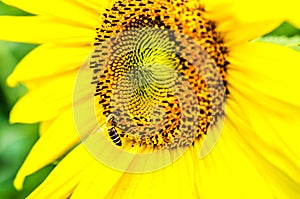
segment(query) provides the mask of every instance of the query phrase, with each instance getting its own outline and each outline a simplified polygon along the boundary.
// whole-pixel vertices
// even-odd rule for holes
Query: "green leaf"
[[[9,6],[0,1],[0,15],[12,15],[17,16],[30,15],[32,15],[19,9],[18,8]]]
[[[264,36],[284,36],[291,37],[295,35],[300,35],[300,30],[295,27],[289,23],[287,22],[282,23],[278,28],[277,28],[271,32]]]
[[[274,43],[279,45],[288,47],[300,52],[300,36],[287,37],[285,36],[265,36],[267,37],[263,37],[256,40],[254,41],[261,41],[265,42]]]

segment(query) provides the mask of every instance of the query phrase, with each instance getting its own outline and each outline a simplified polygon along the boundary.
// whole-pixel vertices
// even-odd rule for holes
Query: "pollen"
[[[96,29],[97,36],[94,43],[95,49],[90,62],[90,67],[94,72],[93,82],[96,86],[95,97],[97,102],[96,107],[100,107],[106,117],[113,114],[117,122],[116,126],[124,144],[127,143],[131,146],[149,146],[154,149],[173,148],[192,145],[196,141],[205,137],[209,127],[215,124],[219,118],[225,114],[221,104],[225,101],[224,95],[229,92],[226,87],[227,80],[226,67],[228,63],[226,59],[227,49],[223,42],[221,34],[217,32],[215,23],[205,18],[205,8],[201,3],[195,2],[191,3],[186,0],[163,1],[145,0],[130,0],[126,1],[116,1],[101,17],[101,22]]]

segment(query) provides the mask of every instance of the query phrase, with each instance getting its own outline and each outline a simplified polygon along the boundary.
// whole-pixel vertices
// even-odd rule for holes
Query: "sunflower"
[[[17,7],[35,15],[26,17],[0,16],[2,28],[0,39],[14,41],[40,44],[21,61],[7,80],[8,85],[13,86],[21,82],[28,88],[28,93],[17,102],[10,114],[10,122],[35,123],[40,122],[40,137],[33,147],[15,178],[14,184],[17,189],[21,189],[25,177],[58,160],[62,159],[41,185],[30,194],[28,198],[260,198],[300,198],[300,150],[298,142],[300,104],[298,91],[300,58],[299,53],[291,49],[273,44],[250,41],[274,29],[284,20],[294,19],[298,15],[296,3],[292,1],[282,5],[267,1],[235,1],[231,0],[195,1],[158,1],[152,0],[90,1],[21,1],[5,0],[7,4]]]

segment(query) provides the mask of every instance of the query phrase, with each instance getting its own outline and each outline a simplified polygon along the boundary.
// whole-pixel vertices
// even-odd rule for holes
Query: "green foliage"
[[[300,30],[295,27],[289,23],[287,22],[285,22],[281,24],[278,28],[266,35],[267,36],[281,36],[292,37],[296,35],[300,35]]]
[[[24,161],[26,156],[29,152],[34,143],[38,138],[38,124],[31,125],[21,124],[16,124],[12,125],[8,123],[9,117],[9,112],[18,99],[26,93],[24,86],[20,85],[14,88],[9,88],[6,84],[6,80],[8,76],[13,70],[17,63],[31,50],[36,46],[34,45],[15,43],[0,41],[0,117],[0,199],[23,199],[38,186],[49,173],[53,169],[52,165],[48,166],[36,173],[28,177],[25,182],[23,190],[19,191],[16,190],[13,185],[13,180],[18,170]],[[18,9],[7,6],[0,2],[0,15],[28,15],[28,14]]]
[[[289,47],[295,50],[300,52],[300,29],[298,29],[287,22],[285,22],[282,24],[276,29],[263,37],[256,40],[254,41],[260,41],[273,43],[284,46]]]
[[[0,41],[0,67],[1,71],[0,76],[0,101],[1,99],[0,108],[0,181],[0,199],[19,199],[24,198],[37,187],[53,168],[51,165],[28,177],[25,182],[23,190],[17,191],[13,186],[13,180],[17,172],[24,160],[30,149],[38,138],[38,124],[31,125],[19,124],[10,125],[8,121],[9,117],[9,112],[17,100],[26,93],[26,89],[21,85],[19,85],[15,88],[9,88],[6,84],[6,79],[13,70],[15,66],[29,51],[35,47],[35,45],[21,44],[12,43]]]
[[[274,36],[270,35],[270,36],[263,37],[256,40],[257,41],[261,41],[273,43],[284,46],[289,47],[295,50],[300,52],[300,35],[292,36],[294,37],[280,36]]]
[[[17,8],[9,6],[0,1],[0,15],[10,15],[17,16],[26,15],[30,15],[32,14],[23,11]]]

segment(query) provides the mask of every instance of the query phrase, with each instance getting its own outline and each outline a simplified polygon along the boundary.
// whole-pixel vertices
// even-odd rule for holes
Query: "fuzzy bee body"
[[[108,128],[108,134],[110,138],[113,142],[115,144],[118,146],[122,146],[122,142],[120,136],[117,131],[116,128],[116,123],[114,115],[110,114],[107,119],[107,123],[106,124]]]
[[[118,146],[122,146],[122,144],[119,134],[118,134],[116,129],[114,128],[116,127],[111,126],[113,127],[109,127],[108,129],[108,133],[112,141]]]

